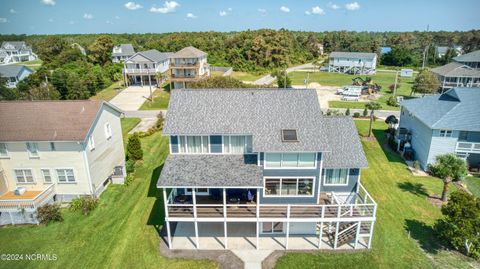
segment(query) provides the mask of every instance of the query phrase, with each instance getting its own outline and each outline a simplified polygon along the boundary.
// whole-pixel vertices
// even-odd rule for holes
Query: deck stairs
[[[351,242],[354,238],[355,240],[357,229],[358,223],[356,222],[349,222],[345,223],[341,223],[338,230],[338,234],[337,243],[336,247],[339,247],[345,244]],[[336,234],[335,230],[333,228],[333,231],[327,234],[333,246],[335,244],[335,240]]]

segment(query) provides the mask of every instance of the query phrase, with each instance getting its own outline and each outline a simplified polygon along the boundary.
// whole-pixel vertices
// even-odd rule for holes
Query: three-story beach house
[[[170,140],[170,153],[163,167],[156,186],[163,191],[165,207],[165,224],[168,246],[174,249],[348,249],[369,249],[371,244],[377,205],[360,182],[360,170],[368,165],[352,117],[322,117],[315,89],[176,89],[172,92],[163,132]]]
[[[0,52],[0,63],[5,64],[20,62],[36,60],[37,59],[37,55],[33,53],[31,47],[27,46],[24,41],[5,41],[1,43]]]
[[[112,62],[117,63],[123,62],[135,54],[135,51],[132,45],[133,44],[119,44],[121,45],[114,46],[112,50]]]
[[[173,53],[167,52],[163,52],[153,49],[151,50],[143,51],[135,53],[134,55],[125,60],[123,72],[126,85],[130,84],[131,85],[158,85],[167,79],[167,73],[169,69],[170,57]]]
[[[174,89],[183,88],[187,88],[189,82],[193,82],[198,81],[209,76],[211,71],[207,62],[207,53],[204,52],[194,47],[190,46],[180,50],[172,55],[170,64],[171,74],[170,78]]]

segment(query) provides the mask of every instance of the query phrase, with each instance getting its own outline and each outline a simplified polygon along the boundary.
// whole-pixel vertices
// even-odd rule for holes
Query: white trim
[[[186,188],[184,188],[184,191],[187,196],[188,195],[193,195],[193,190],[193,189],[197,189],[195,191],[196,195],[203,196],[209,195],[209,192],[210,188],[202,187],[190,187]],[[198,192],[198,189],[207,189],[207,191],[205,192]],[[189,189],[192,189],[192,191],[188,192],[187,189],[191,188]]]
[[[88,147],[90,151],[94,151],[96,147],[95,148],[95,143],[94,139],[93,134],[89,136],[88,139]]]
[[[54,168],[54,169],[57,176],[57,183],[60,184],[73,184],[78,183],[75,169],[72,167],[58,167]],[[60,182],[59,179],[59,175],[58,170],[72,170],[73,175],[74,179],[74,181],[70,181],[68,180],[68,176],[66,173],[66,171],[64,175],[66,180],[65,182]]]
[[[222,139],[222,154],[234,155],[238,155],[253,154],[253,140],[253,136],[250,134],[228,134],[224,135],[221,135]],[[244,137],[244,143],[243,152],[241,153],[232,153],[231,151],[232,146],[231,145],[231,137]],[[225,148],[224,145],[225,145],[224,141],[226,140],[223,138],[228,136],[229,138],[229,153],[225,152]],[[247,136],[248,136],[252,137],[251,139],[252,143],[251,151],[249,153],[248,149]]]
[[[108,122],[107,121],[104,125],[104,131],[106,139],[108,140],[112,138],[112,133],[111,124]]]
[[[322,152],[321,151],[320,164],[318,178],[319,181],[317,195],[317,204],[321,204],[320,203],[321,196],[320,198],[321,191],[322,179],[323,161],[323,157],[324,153]],[[317,155],[315,156],[318,156],[318,152]]]
[[[25,145],[30,159],[38,159],[40,158],[39,147],[38,149],[38,144],[37,142],[33,142],[29,141],[30,142],[26,142]],[[36,150],[36,155],[32,155],[32,153],[29,149],[29,144],[34,145]]]
[[[33,184],[37,184],[36,178],[33,170],[35,169],[31,168],[13,168],[13,176],[17,185],[24,185]],[[25,174],[23,171],[22,173],[25,180],[25,182],[18,182],[16,172],[16,170],[22,170],[22,171],[26,170],[30,170],[32,177],[32,182],[28,182],[27,183]]]
[[[91,195],[94,195],[93,184],[92,182],[90,170],[88,158],[86,150],[83,150],[84,160],[85,168],[86,170],[88,183],[90,192],[91,192]],[[122,143],[123,145],[123,141],[122,139]]]
[[[177,135],[178,143],[178,153],[173,153],[175,154],[188,155],[197,155],[210,154],[210,146],[209,135]],[[187,137],[200,137],[201,139],[201,144],[200,149],[201,147],[201,152],[196,153],[182,152],[181,151],[181,141],[180,137],[184,137],[185,141],[185,151],[188,151],[188,141]],[[207,146],[207,152],[204,152],[204,137],[208,137],[206,142]]]
[[[350,169],[351,168],[326,168],[323,177],[323,185],[326,186],[347,186],[349,185]],[[326,178],[327,170],[343,170],[346,169],[347,171],[347,179],[345,184],[327,184],[326,182]]]
[[[40,168],[41,174],[43,178],[43,182],[45,183],[49,183],[51,184],[55,183],[53,181],[53,176],[52,169],[48,168]],[[50,182],[45,181],[45,176],[44,171],[47,170],[48,170],[50,175],[49,174],[50,178]]]
[[[310,170],[317,169],[317,156],[318,152],[264,152],[264,157],[263,168],[266,170]],[[304,154],[302,153],[313,154],[314,154],[314,167],[282,167],[283,161],[283,155],[286,154]],[[280,154],[281,156],[280,163],[280,167],[267,167],[267,154]],[[297,158],[297,166],[298,164],[298,156]]]
[[[9,151],[7,145],[7,143],[5,142],[0,142],[0,146],[2,143],[5,147],[5,149],[6,155],[0,155],[0,159],[8,159],[10,158]]]
[[[168,137],[169,141],[169,153],[172,154],[177,154],[178,152],[177,153],[173,153],[172,150],[172,146],[171,137],[173,136],[169,135]],[[177,137],[177,147],[178,145],[178,135]],[[179,148],[178,149],[179,151]]]
[[[315,184],[316,178],[311,176],[304,176],[306,177],[300,176],[264,176],[263,179],[263,197],[268,198],[298,198],[296,197],[303,198],[311,198],[315,196]],[[280,179],[280,186],[279,190],[281,194],[282,186],[282,179],[297,179],[296,187],[296,191],[298,194],[298,188],[299,180],[302,179],[311,179],[313,180],[312,187],[312,194],[310,195],[280,195],[282,194],[276,195],[270,195],[265,193],[266,188],[265,185],[265,179]]]

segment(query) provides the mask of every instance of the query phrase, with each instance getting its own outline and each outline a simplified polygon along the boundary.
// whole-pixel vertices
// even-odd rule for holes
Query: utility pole
[[[396,92],[398,79],[398,75],[399,71],[397,69],[395,80],[393,93],[393,97],[396,97]]]
[[[149,81],[149,86],[150,94],[149,98],[152,103],[153,101],[153,97],[151,83],[151,79],[149,69],[149,67],[147,67],[147,73]]]

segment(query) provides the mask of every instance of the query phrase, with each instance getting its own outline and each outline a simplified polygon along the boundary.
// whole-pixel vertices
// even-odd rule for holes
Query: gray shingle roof
[[[374,53],[356,52],[331,52],[330,54],[330,58],[357,58],[372,59],[376,57],[377,55]]]
[[[480,62],[480,50],[478,50],[465,54],[461,55],[454,58],[453,59],[458,62]]]
[[[253,134],[253,152],[286,152],[290,151],[297,152],[316,152],[329,150],[328,142],[325,136],[322,124],[320,108],[316,91],[311,89],[177,89],[172,91],[169,107],[164,126],[163,133],[169,135],[227,134]],[[281,129],[297,129],[299,142],[282,142]]]
[[[31,69],[23,65],[0,65],[0,76],[3,77],[14,77],[18,76],[23,69],[27,69],[28,71],[33,72]]]
[[[172,55],[171,58],[194,58],[201,57],[206,55],[208,54],[192,46],[190,46],[185,48],[184,48],[177,52]]]
[[[323,124],[328,138],[331,151],[324,154],[323,167],[328,168],[357,168],[368,167],[368,163],[366,158],[354,123],[352,117],[342,116],[327,116],[323,118]]]
[[[157,50],[153,49],[152,50],[142,51],[135,54],[139,54],[149,59],[154,62],[161,62],[166,60],[170,58],[173,53],[169,52],[161,52]],[[132,58],[136,55],[134,55],[130,58]]]
[[[121,47],[121,52],[119,53],[112,52],[112,56],[127,56],[135,54],[135,51],[132,45],[133,44],[120,44],[120,45],[115,47]]]
[[[445,129],[471,131],[480,131],[480,111],[479,107],[480,101],[480,88],[454,88],[442,94],[407,100],[402,102],[402,106],[406,108],[420,120],[432,129]]]
[[[3,48],[8,44],[13,45],[16,50],[19,50],[23,48],[23,47],[27,47],[25,42],[23,41],[5,41],[3,42],[2,43],[2,48]]]
[[[442,76],[451,77],[480,77],[480,70],[477,70],[463,64],[455,62],[452,62],[445,65],[431,69],[431,72],[435,73]]]
[[[162,170],[157,183],[157,187],[176,187],[198,186],[211,187],[215,186],[236,187],[244,186],[245,187],[259,187],[263,186],[262,182],[263,176],[262,167],[257,165],[257,155],[169,155]]]

